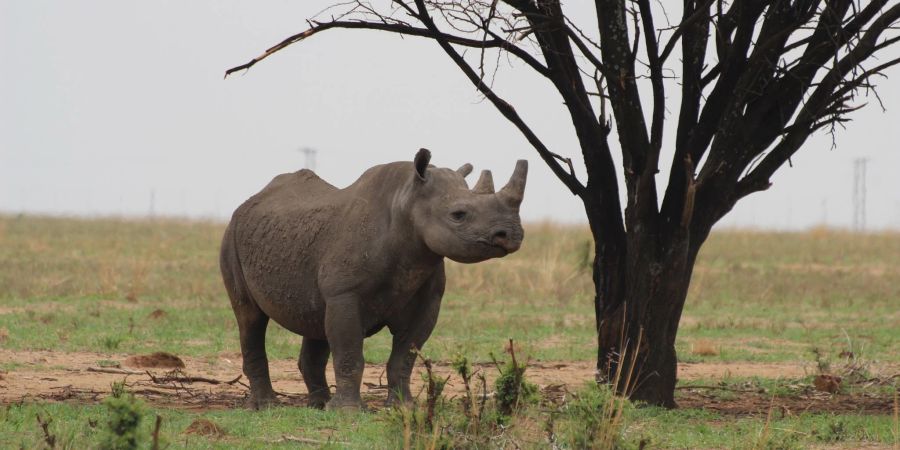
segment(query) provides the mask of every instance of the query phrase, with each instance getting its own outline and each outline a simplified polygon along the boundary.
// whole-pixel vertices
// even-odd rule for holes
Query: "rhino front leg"
[[[428,339],[437,321],[444,287],[442,272],[440,278],[434,280],[411,302],[412,306],[400,319],[389,326],[393,335],[392,350],[387,364],[388,384],[388,394],[386,405],[390,406],[399,402],[411,404],[413,400],[410,389],[410,377],[416,358],[415,350],[420,350]]]
[[[332,410],[339,409],[366,409],[360,397],[360,388],[364,369],[363,346],[364,332],[359,307],[359,298],[353,295],[343,295],[326,300],[325,327],[327,340],[334,357],[334,368],[336,383],[336,393],[326,405],[326,409]]]
[[[309,394],[308,401],[308,406],[313,408],[322,409],[331,397],[325,374],[330,351],[329,346],[327,341],[304,337],[302,341],[301,350],[298,363],[298,367],[301,372]]]

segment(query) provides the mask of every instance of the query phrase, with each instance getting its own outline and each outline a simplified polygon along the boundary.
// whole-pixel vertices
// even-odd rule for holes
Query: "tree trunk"
[[[595,306],[597,314],[598,346],[597,382],[616,383],[619,392],[629,395],[631,399],[669,408],[677,407],[674,398],[677,371],[675,341],[697,251],[706,236],[699,236],[697,241],[691,242],[687,230],[682,229],[670,234],[659,234],[637,228],[638,232],[630,230],[624,237],[624,245],[609,245],[609,237],[594,233],[595,246],[594,279],[596,291]]]

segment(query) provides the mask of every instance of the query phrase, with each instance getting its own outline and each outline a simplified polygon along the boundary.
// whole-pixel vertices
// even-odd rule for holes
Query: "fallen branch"
[[[139,375],[144,374],[144,372],[138,371],[129,370],[129,369],[98,367],[88,367],[86,370],[89,372],[104,373],[116,374],[135,375]]]
[[[148,371],[145,372],[155,384],[176,383],[174,382],[183,383],[193,383],[198,382],[207,383],[215,385],[224,384],[232,385],[236,383],[241,379],[242,375],[239,375],[231,381],[224,381],[198,376],[186,376],[168,375],[161,377],[157,377]]]
[[[293,442],[318,445],[331,444],[345,445],[349,445],[349,442],[341,441],[336,441],[328,440],[326,441],[309,438],[302,437],[289,435],[282,435],[280,439],[269,441],[267,442],[272,443]]]

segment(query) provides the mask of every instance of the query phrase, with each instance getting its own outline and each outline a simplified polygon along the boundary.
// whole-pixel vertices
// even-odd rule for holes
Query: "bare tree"
[[[812,133],[846,122],[860,91],[870,91],[872,78],[900,61],[878,56],[900,38],[895,27],[900,14],[897,1],[805,0],[783,1],[723,0],[684,0],[678,24],[658,29],[653,13],[665,13],[660,2],[651,6],[650,0],[596,0],[590,28],[565,15],[561,0],[392,0],[378,8],[363,0],[337,4],[327,20],[308,20],[309,29],[289,37],[250,62],[226,71],[226,75],[250,67],[287,46],[329,29],[369,29],[435,40],[475,87],[518,129],[562,183],[583,202],[595,243],[593,273],[598,340],[598,381],[608,380],[615,371],[623,350],[638,355],[633,379],[622,382],[635,387],[631,398],[673,408],[676,377],[675,339],[696,256],[712,227],[744,196],[769,188],[771,176],[794,155]],[[577,177],[571,161],[548,148],[509,103],[494,92],[488,67],[492,52],[507,54],[547,79],[561,96],[577,136],[587,176],[584,182]],[[665,142],[666,88],[680,89],[675,136]],[[622,154],[626,204],[622,207],[610,139],[613,135]],[[672,162],[665,190],[658,189],[656,177],[664,141]],[[638,86],[646,84],[651,99],[645,104]]]

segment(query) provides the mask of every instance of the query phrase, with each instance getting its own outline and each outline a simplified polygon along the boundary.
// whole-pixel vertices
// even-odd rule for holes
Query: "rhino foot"
[[[347,399],[336,396],[325,404],[325,410],[330,411],[343,411],[348,412],[367,411],[367,407],[361,399]]]
[[[251,394],[246,401],[246,408],[253,410],[263,410],[278,405],[278,401],[275,396],[274,392],[269,394],[261,395]]]
[[[308,398],[307,405],[308,407],[316,409],[324,409],[329,401],[331,397],[329,392],[326,390],[324,391],[319,391],[310,393]]]
[[[387,398],[385,402],[386,407],[395,407],[415,408],[415,401],[411,395],[397,395],[394,391],[390,391]]]

